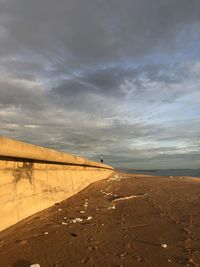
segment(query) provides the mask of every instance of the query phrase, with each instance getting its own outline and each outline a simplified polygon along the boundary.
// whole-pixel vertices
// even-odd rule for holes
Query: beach
[[[0,233],[0,267],[28,267],[32,264],[37,264],[41,267],[64,267],[69,266],[126,267],[140,266],[144,267],[173,266],[200,266],[200,179],[185,177],[157,177],[148,175],[117,172],[110,178],[93,183],[76,195],[28,218]]]

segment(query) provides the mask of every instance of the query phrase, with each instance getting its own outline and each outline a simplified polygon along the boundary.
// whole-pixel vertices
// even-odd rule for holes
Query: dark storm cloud
[[[152,65],[148,64],[143,67],[120,67],[118,66],[114,67],[100,68],[97,70],[84,73],[69,79],[60,80],[60,84],[51,90],[52,95],[59,97],[65,104],[65,100],[71,103],[77,98],[82,98],[82,99],[90,93],[97,95],[111,97],[123,100],[127,96],[135,98],[143,98],[143,102],[148,101],[153,102],[153,98],[157,102],[169,102],[177,100],[178,98],[192,92],[188,92],[188,88],[182,88],[176,87],[169,89],[169,85],[175,86],[187,80],[198,79],[198,72],[193,71],[193,65],[191,64],[183,65],[185,64],[176,64],[171,66],[164,64]],[[155,83],[159,84],[159,87],[154,86],[153,91],[148,85]],[[161,85],[167,87],[161,89]],[[130,87],[134,86],[134,90]],[[153,94],[149,94],[150,90]],[[125,86],[129,84],[132,86]]]
[[[3,44],[6,43],[1,49],[6,50],[10,53],[22,52],[22,48],[34,52],[41,53],[42,57],[46,57],[50,60],[53,55],[59,60],[59,52],[65,51],[67,56],[72,57],[71,62],[77,64],[96,62],[105,62],[126,56],[142,56],[150,51],[159,49],[163,51],[176,49],[177,43],[177,39],[184,35],[185,25],[190,26],[199,23],[199,18],[200,2],[196,0],[187,1],[187,0],[176,1],[172,0],[166,1],[156,0],[152,1],[142,0],[111,1],[71,0],[64,1],[42,0],[28,1],[24,0],[6,1],[1,1],[1,23],[4,34]]]
[[[76,77],[76,76],[70,79],[64,80],[60,80],[61,84],[55,88],[52,89],[52,93],[59,95],[62,97],[79,96],[91,92],[98,95],[105,95],[118,98],[125,96],[125,92],[121,90],[120,86],[125,80],[134,79],[138,73],[138,69],[125,69],[121,67],[110,67],[106,68],[101,68],[97,70],[83,73]]]
[[[21,52],[21,49],[26,49],[33,53],[36,52],[47,58],[51,61],[51,56],[55,55],[58,61],[63,49],[66,54],[72,55],[79,60],[88,60],[112,58],[115,52],[113,51],[109,33],[106,29],[106,25],[104,23],[103,15],[98,10],[98,4],[93,1],[60,1],[56,2],[52,0],[48,1],[21,1],[9,1],[1,4],[1,11],[3,14],[2,24],[5,29],[7,40],[13,43],[13,46],[7,46],[8,52],[15,50],[14,52]]]

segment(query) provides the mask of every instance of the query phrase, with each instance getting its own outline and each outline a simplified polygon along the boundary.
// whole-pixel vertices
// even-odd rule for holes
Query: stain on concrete
[[[33,178],[33,163],[31,162],[20,162],[21,164],[17,166],[18,167],[14,170],[13,171],[13,176],[15,177],[15,181],[17,184],[20,180],[25,179],[29,180],[30,184],[32,184]],[[23,166],[20,166],[21,165]]]

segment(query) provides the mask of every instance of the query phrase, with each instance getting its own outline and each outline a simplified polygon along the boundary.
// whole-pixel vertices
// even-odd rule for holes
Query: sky
[[[117,168],[132,169],[199,168],[200,164],[200,0],[65,0],[0,0],[0,135],[70,153],[86,157],[99,162],[99,155],[103,154],[105,162]]]

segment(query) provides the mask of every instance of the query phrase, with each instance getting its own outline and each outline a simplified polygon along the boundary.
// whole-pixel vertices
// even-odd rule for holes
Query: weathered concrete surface
[[[60,152],[50,149],[18,141],[14,140],[4,137],[0,136],[0,157],[8,157],[21,159],[41,161],[59,163],[71,164],[75,165],[88,166],[102,168],[113,169],[112,167],[107,165],[88,160],[84,158],[76,156],[71,154]]]
[[[91,183],[98,180],[106,178],[113,173],[112,167],[71,155],[44,148],[31,145],[5,138],[0,137],[0,212],[1,216],[0,225],[0,230],[4,229],[39,211],[40,211],[75,194],[80,191]]]

